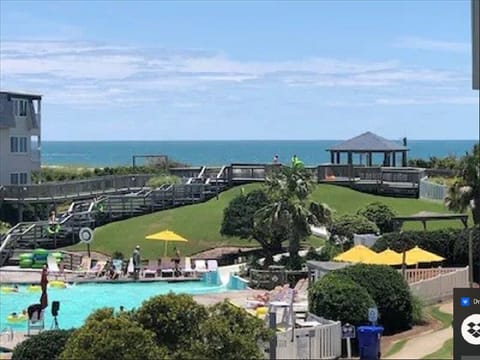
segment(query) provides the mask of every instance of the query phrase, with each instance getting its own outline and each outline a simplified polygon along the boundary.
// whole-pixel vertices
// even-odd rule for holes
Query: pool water
[[[104,307],[112,307],[118,310],[120,306],[124,306],[126,310],[139,307],[143,301],[153,296],[170,293],[183,293],[192,295],[223,292],[228,289],[223,286],[213,286],[201,281],[189,281],[174,283],[161,282],[135,283],[100,283],[74,284],[64,289],[54,288],[47,288],[49,306],[45,311],[45,328],[50,330],[53,320],[51,313],[51,305],[53,301],[60,301],[60,310],[57,318],[60,328],[65,329],[81,326],[86,318],[96,309]],[[27,330],[26,322],[12,324],[7,322],[7,316],[13,312],[20,313],[30,305],[39,303],[41,292],[27,292],[27,286],[19,286],[19,293],[6,293],[0,292],[0,331],[7,327],[11,327],[15,330]]]

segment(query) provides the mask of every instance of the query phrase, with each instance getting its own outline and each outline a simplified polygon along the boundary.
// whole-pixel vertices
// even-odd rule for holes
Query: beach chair
[[[208,271],[206,265],[206,261],[204,260],[195,260],[195,273],[204,273]]]
[[[160,267],[157,260],[150,259],[149,261],[148,259],[148,264],[147,268],[143,271],[143,275],[145,278],[150,277],[156,277],[160,269]]]
[[[115,270],[115,273],[118,274],[118,277],[121,277],[123,273],[123,260],[119,259],[113,259],[112,262],[113,266]]]
[[[28,309],[29,315],[28,313],[27,328],[27,336],[29,336],[34,335],[30,332],[33,330],[37,330],[40,332],[45,329],[44,314],[44,310],[40,308],[39,309],[40,304],[33,304],[35,305],[30,305]]]
[[[99,277],[106,265],[107,261],[101,260],[99,260],[93,268],[85,272],[86,276],[89,277]]]
[[[217,271],[218,269],[218,261],[216,260],[208,260],[207,263],[207,267],[209,272],[213,271]]]
[[[174,274],[174,265],[172,260],[168,257],[162,257],[161,259],[160,268],[161,276],[164,277],[166,273],[167,274],[171,274],[172,277]]]
[[[189,257],[185,257],[184,259],[184,263],[181,272],[183,275],[184,276],[191,275],[195,273],[194,269],[192,269],[191,264],[191,258]]]

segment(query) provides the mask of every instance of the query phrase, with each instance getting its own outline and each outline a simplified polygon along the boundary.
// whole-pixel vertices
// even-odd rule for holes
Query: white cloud
[[[30,88],[44,94],[47,102],[99,104],[104,103],[127,103],[142,102],[146,95],[151,99],[159,98],[164,92],[203,91],[227,84],[235,87],[269,85],[292,87],[393,87],[405,84],[429,84],[437,86],[451,86],[468,78],[463,75],[447,71],[426,69],[406,68],[396,61],[366,61],[325,58],[312,58],[287,61],[236,61],[220,53],[214,54],[199,50],[183,49],[152,49],[100,44],[90,42],[48,41],[5,41],[1,43],[0,62],[0,80],[10,88]]]
[[[456,52],[464,53],[470,51],[471,44],[464,42],[458,42],[426,39],[418,37],[404,37],[401,38],[393,44],[395,47],[402,48],[437,51]]]
[[[417,98],[410,97],[404,98],[400,97],[396,98],[380,98],[376,99],[375,103],[383,105],[424,105],[439,104],[462,105],[478,105],[479,101],[478,97],[470,96],[472,97],[466,96],[462,97],[456,96],[444,96],[440,97],[439,96],[435,97],[415,97]]]

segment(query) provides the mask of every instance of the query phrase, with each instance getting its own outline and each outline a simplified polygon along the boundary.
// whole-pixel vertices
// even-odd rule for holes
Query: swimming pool
[[[156,295],[166,294],[170,292],[179,293],[184,293],[192,295],[223,292],[228,289],[224,286],[213,286],[203,281],[189,281],[174,283],[161,282],[123,283],[94,283],[74,284],[65,289],[53,288],[48,288],[48,296],[49,306],[45,311],[45,328],[49,330],[54,319],[51,315],[51,305],[53,301],[60,301],[60,307],[58,321],[60,328],[65,329],[81,326],[88,315],[96,309],[104,307],[113,307],[118,310],[121,305],[127,309],[138,308],[144,300]],[[15,330],[27,330],[26,322],[12,324],[7,322],[7,316],[13,312],[19,313],[30,305],[39,302],[41,292],[27,292],[27,286],[19,286],[19,293],[0,293],[0,331],[7,327],[11,327]]]

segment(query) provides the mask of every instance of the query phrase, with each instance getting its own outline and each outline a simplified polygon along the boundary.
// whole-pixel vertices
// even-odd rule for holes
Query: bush
[[[388,206],[380,202],[372,202],[364,208],[359,210],[358,214],[364,217],[375,224],[382,233],[385,233],[393,231],[393,225],[392,218],[396,215],[394,211]]]
[[[170,351],[175,351],[189,344],[196,337],[200,334],[200,325],[207,317],[207,312],[205,307],[195,302],[191,296],[182,294],[178,295],[171,293],[166,295],[155,296],[143,302],[142,306],[135,312],[135,318],[144,328],[153,332],[157,343],[168,347]]]
[[[388,266],[369,265],[359,264],[335,271],[337,273],[346,276],[360,286],[366,289],[377,305],[379,313],[379,323],[383,325],[387,334],[393,333],[411,328],[413,322],[412,315],[412,301],[409,286],[398,271]]]
[[[321,249],[318,258],[319,261],[330,261],[336,256],[342,253],[342,249],[340,246],[336,245],[331,241],[327,241],[323,247]]]
[[[63,350],[67,341],[74,330],[52,330],[42,332],[27,339],[15,347],[12,356],[12,360],[53,360],[57,359]]]
[[[335,235],[342,238],[343,237],[347,238],[351,244],[353,241],[354,234],[361,234],[378,233],[379,229],[374,223],[363,217],[359,215],[344,214],[334,218],[333,224],[330,227],[331,235]]]
[[[368,321],[368,308],[376,306],[374,300],[365,289],[347,277],[337,274],[335,271],[328,274],[313,284],[309,290],[309,312],[328,319],[341,321],[343,323],[348,323],[356,326],[364,324]]]
[[[226,301],[213,306],[209,310],[210,315],[201,325],[199,334],[204,334],[195,344],[192,348],[191,358],[218,360],[234,360],[240,357],[246,359],[265,359],[264,355],[258,344],[259,341],[263,342],[268,341],[273,334],[265,325],[263,321],[255,317],[247,315],[243,309],[234,306]]]
[[[163,185],[167,184],[178,184],[182,181],[179,177],[171,175],[160,175],[151,178],[148,180],[147,185],[154,188],[157,188]]]
[[[412,294],[412,317],[413,325],[420,325],[424,324],[424,304],[423,300],[419,297],[415,295]]]
[[[10,225],[9,223],[0,221],[0,235],[5,233],[10,229]]]
[[[123,253],[119,251],[114,251],[112,255],[112,259],[116,259],[123,260],[125,258]]]
[[[58,358],[62,360],[81,359],[85,360],[108,359],[124,360],[139,359],[152,360],[165,359],[167,355],[166,349],[156,345],[154,339],[154,333],[143,329],[139,324],[122,314],[117,316],[105,317],[106,312],[103,312],[100,317],[92,316],[86,321],[84,325],[74,332],[67,342],[64,350]]]

